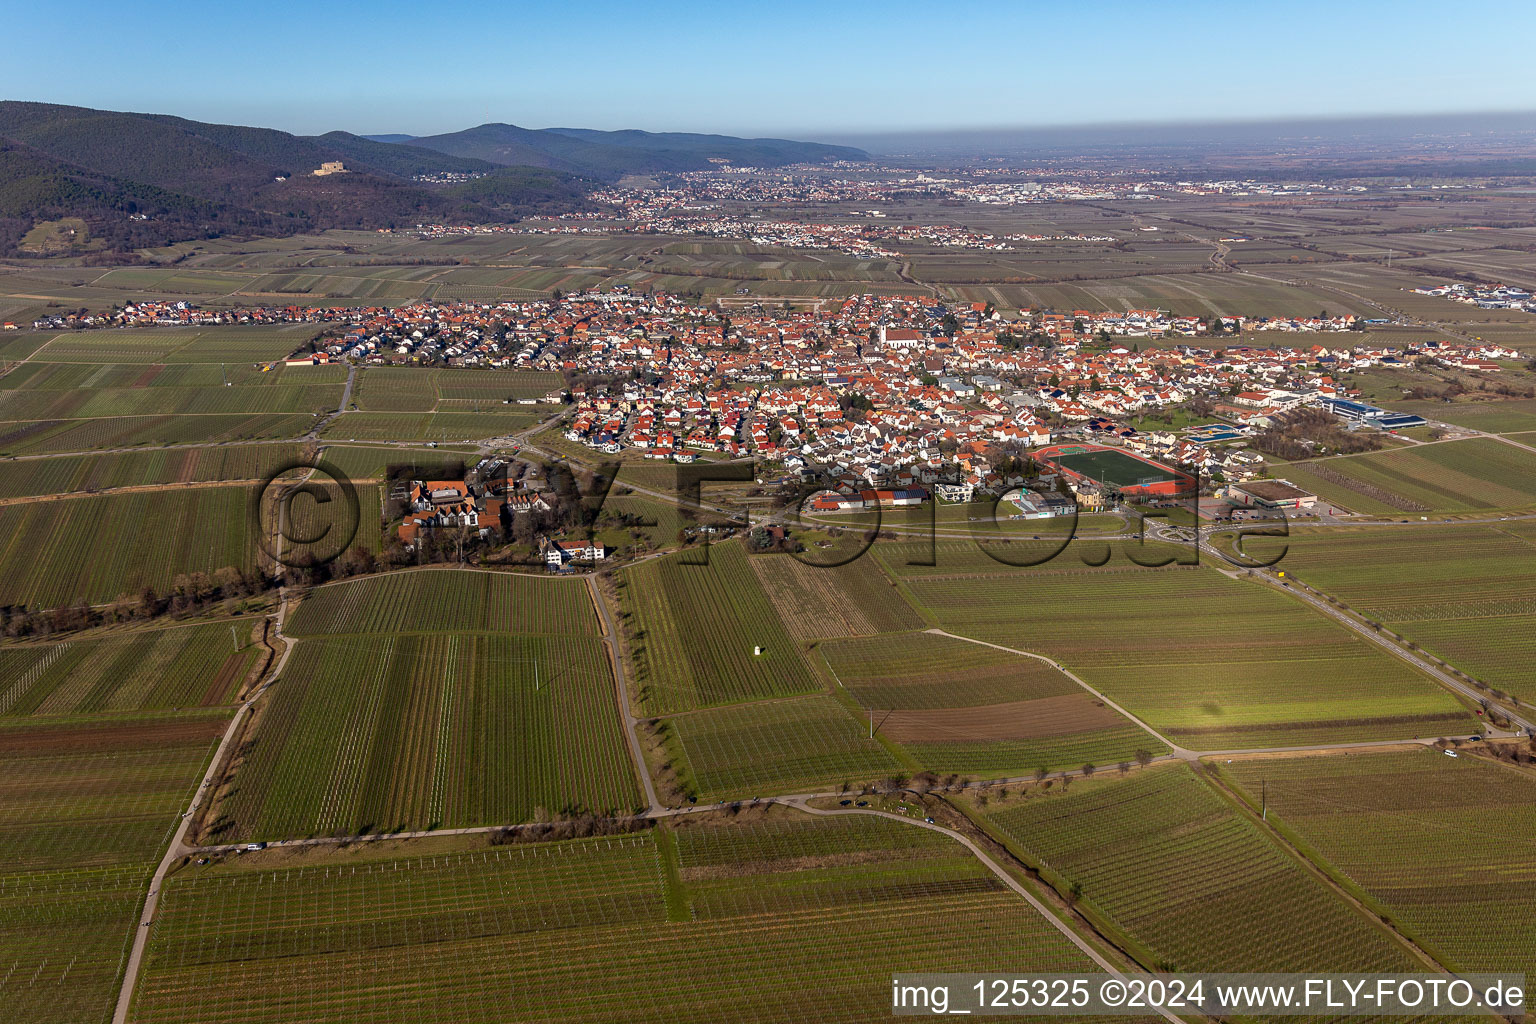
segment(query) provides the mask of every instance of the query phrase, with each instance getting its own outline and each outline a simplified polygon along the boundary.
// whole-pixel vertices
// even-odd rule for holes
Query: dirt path
[[[625,737],[649,810],[654,813],[666,810],[658,798],[650,772],[645,760],[638,732],[639,722],[632,712],[623,661],[609,611],[595,575],[588,574],[586,581],[594,607],[599,617],[603,633],[602,639],[609,656],[616,687],[617,708],[623,720]]]

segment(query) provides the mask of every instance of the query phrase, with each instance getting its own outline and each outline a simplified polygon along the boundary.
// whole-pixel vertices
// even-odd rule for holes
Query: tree
[[[1091,763],[1085,763],[1080,770],[1083,777],[1087,778],[1092,777],[1096,770],[1096,766]]]
[[[1138,749],[1135,753],[1135,758],[1140,766],[1145,767],[1150,764],[1153,759],[1151,752],[1145,749]]]

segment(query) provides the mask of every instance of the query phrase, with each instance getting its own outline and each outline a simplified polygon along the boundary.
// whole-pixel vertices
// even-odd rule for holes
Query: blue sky
[[[1536,62],[1529,57],[1529,6],[1500,0],[1468,7],[1404,0],[1243,2],[1078,0],[1058,3],[907,2],[846,0],[750,2],[502,3],[287,0],[247,3],[2,0],[6,45],[0,68],[0,97],[156,112],[312,133],[334,130],[428,134],[499,120],[531,127],[567,126],[827,137],[863,132],[1145,121],[1242,120],[1297,116],[1536,109]]]

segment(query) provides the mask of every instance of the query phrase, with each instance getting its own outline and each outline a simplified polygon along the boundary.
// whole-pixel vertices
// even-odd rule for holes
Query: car
[[[252,852],[266,849],[268,844],[265,842],[253,842],[245,845],[244,850]]]
[[[846,799],[839,801],[839,806],[849,806],[852,802],[851,800]]]
[[[868,807],[868,801],[861,800],[857,802],[857,806],[862,807]]]
[[[924,819],[927,823],[931,824],[935,824],[935,819],[930,816]]]

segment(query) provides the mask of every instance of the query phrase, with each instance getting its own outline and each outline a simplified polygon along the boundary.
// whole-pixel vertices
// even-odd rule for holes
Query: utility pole
[[[1263,821],[1267,822],[1267,780],[1261,780],[1261,817]]]
[[[239,649],[239,645],[236,633],[236,627],[232,622],[230,626],[233,649],[237,653]]]

